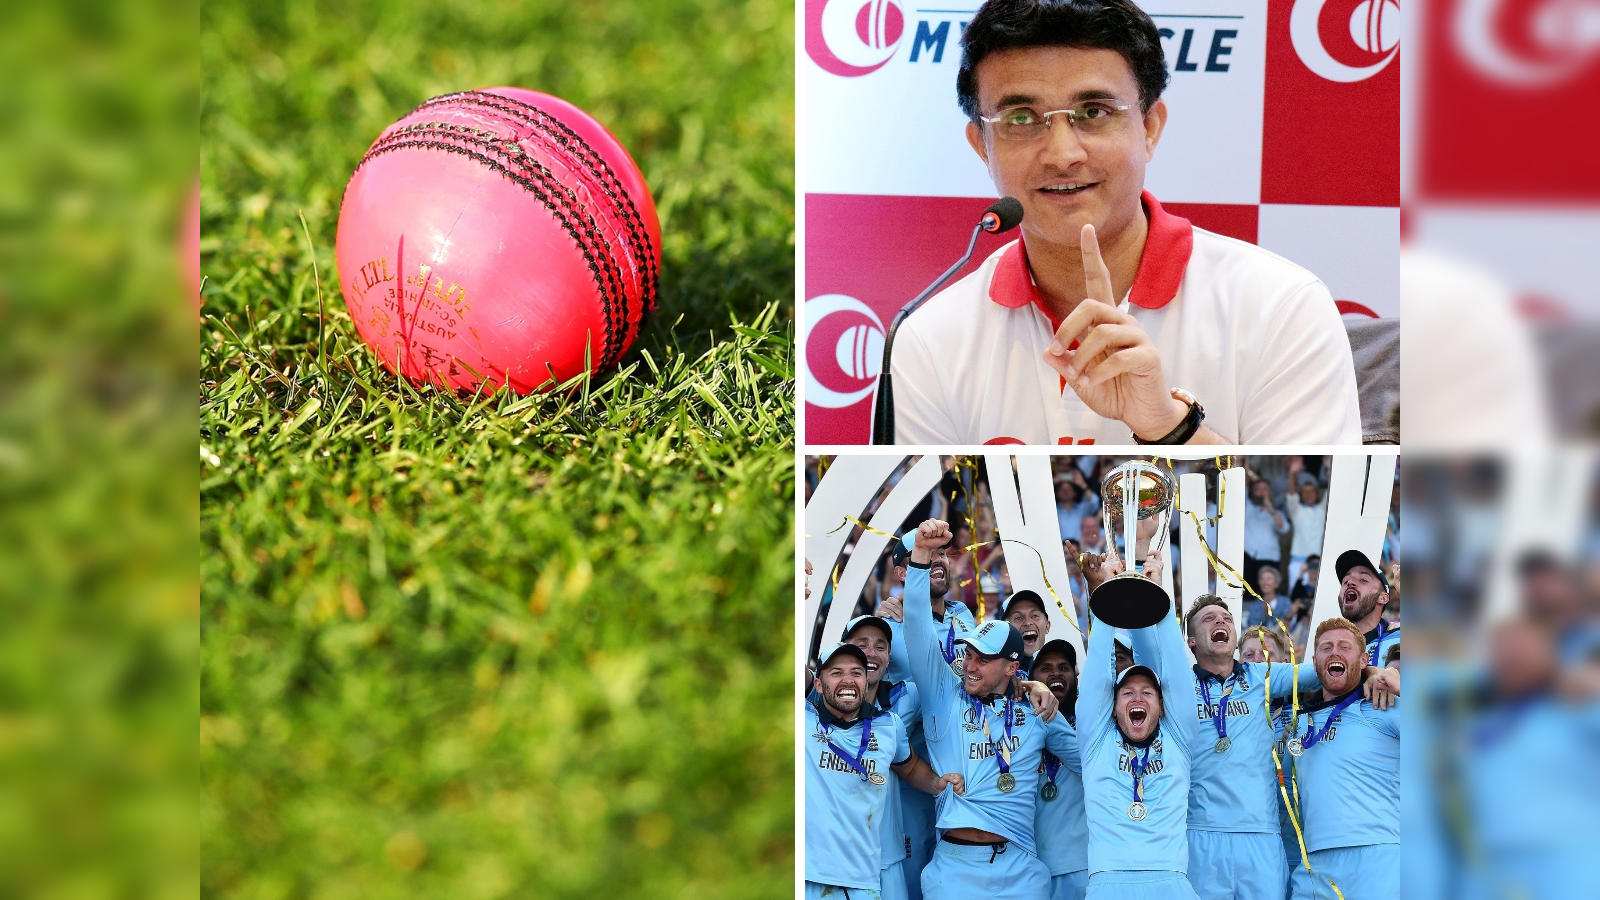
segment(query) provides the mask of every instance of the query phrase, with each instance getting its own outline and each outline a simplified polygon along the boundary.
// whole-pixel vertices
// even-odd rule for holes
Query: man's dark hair
[[[990,54],[1001,50],[1059,46],[1115,50],[1126,60],[1139,86],[1141,111],[1147,113],[1169,83],[1159,32],[1150,17],[1130,0],[987,0],[978,10],[962,36],[963,54],[957,80],[958,103],[968,118],[976,122],[979,116],[976,75],[978,64]]]

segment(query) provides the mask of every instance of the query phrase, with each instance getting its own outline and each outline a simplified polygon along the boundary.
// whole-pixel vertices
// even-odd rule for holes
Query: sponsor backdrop
[[[1168,126],[1147,173],[1147,187],[1171,210],[1210,230],[1251,241],[1311,268],[1325,281],[1347,315],[1398,315],[1400,11],[1394,0],[1181,0],[1143,3],[1161,31],[1170,79]],[[965,140],[954,88],[962,30],[979,4],[973,0],[805,0],[801,58],[801,185],[805,193],[803,378],[806,392],[806,441],[815,444],[864,443],[869,439],[872,395],[880,366],[883,332],[896,310],[958,258],[980,213],[995,197],[986,171]],[[983,237],[969,269],[1011,237]]]

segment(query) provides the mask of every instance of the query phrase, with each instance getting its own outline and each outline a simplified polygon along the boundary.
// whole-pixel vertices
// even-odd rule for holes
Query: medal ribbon
[[[997,765],[1001,774],[1006,774],[1010,772],[1009,752],[1009,741],[1012,735],[1013,722],[1014,700],[1008,696],[1006,702],[1004,713],[1005,719],[1004,739],[998,747],[996,754]],[[983,718],[983,730],[986,741],[992,741],[985,706],[982,701],[972,698],[975,716]]]
[[[1377,636],[1371,654],[1370,664],[1375,667],[1380,665],[1379,660],[1379,654],[1381,650],[1383,640],[1392,630],[1386,631],[1384,627],[1384,621],[1380,618],[1377,625]]]
[[[1316,728],[1312,719],[1313,713],[1308,713],[1308,728],[1305,736],[1302,741],[1302,747],[1307,750],[1316,743],[1321,740],[1337,717],[1350,705],[1361,698],[1361,693],[1358,688],[1336,705],[1320,729]]]
[[[1135,802],[1142,802],[1143,797],[1142,784],[1142,779],[1148,767],[1148,759],[1151,747],[1147,746],[1144,750],[1143,759],[1134,758],[1131,746],[1130,749],[1129,767],[1133,777],[1133,797]]]
[[[870,780],[869,773],[864,763],[864,755],[868,748],[872,732],[872,720],[869,715],[864,722],[861,741],[856,755],[852,756],[832,739],[831,732],[827,725],[819,723],[828,746],[855,769],[864,780]]]
[[[1213,719],[1219,738],[1226,737],[1227,702],[1234,686],[1228,686],[1219,699],[1218,710]],[[1210,677],[1205,677],[1199,680],[1205,704],[1209,707],[1211,703],[1209,688]]]
[[[1057,774],[1063,762],[1049,751],[1044,751],[1046,780],[1053,784]]]

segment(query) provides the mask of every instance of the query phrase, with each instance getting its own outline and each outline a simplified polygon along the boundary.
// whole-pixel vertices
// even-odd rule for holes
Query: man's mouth
[[[855,688],[845,687],[841,687],[836,692],[836,699],[842,701],[851,700],[855,700],[859,698],[859,693]]]
[[[1342,678],[1346,672],[1347,668],[1344,662],[1339,660],[1332,660],[1327,665],[1327,670],[1330,676],[1334,678]]]
[[[1058,689],[1065,690],[1065,684],[1064,680],[1057,679],[1047,682],[1047,687],[1054,692]]]
[[[1211,633],[1211,640],[1215,643],[1226,643],[1229,636],[1226,629],[1218,628]]]
[[[1025,641],[1030,643],[1037,639],[1038,635],[1038,630],[1029,630],[1022,633]]]
[[[1095,186],[1095,183],[1089,183],[1072,181],[1049,184],[1038,189],[1042,193],[1057,195],[1069,195],[1076,194]]]
[[[1131,725],[1137,727],[1145,723],[1148,716],[1148,710],[1142,707],[1129,707],[1128,714],[1129,720]]]
[[[870,662],[866,664],[866,669],[869,674],[876,672],[879,668],[878,664]]]
[[[1342,602],[1348,603],[1353,601],[1359,599],[1359,593],[1353,588],[1348,588],[1341,595]]]

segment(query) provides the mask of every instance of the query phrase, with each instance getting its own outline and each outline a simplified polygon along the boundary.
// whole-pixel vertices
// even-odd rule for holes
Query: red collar
[[[1149,224],[1146,240],[1129,298],[1131,304],[1148,309],[1160,309],[1175,298],[1193,249],[1192,225],[1188,219],[1167,212],[1147,190],[1141,197]],[[1045,309],[1029,271],[1024,243],[1020,239],[1007,249],[998,263],[989,290],[989,298],[1004,307],[1019,308],[1032,304],[1046,313],[1056,327],[1060,325]]]

